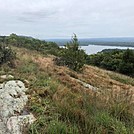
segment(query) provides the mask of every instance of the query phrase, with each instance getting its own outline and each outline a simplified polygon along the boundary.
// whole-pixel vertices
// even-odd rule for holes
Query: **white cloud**
[[[134,18],[133,14],[134,10],[134,1],[132,0],[82,0],[84,1],[78,0],[40,0],[4,0],[0,0],[0,17],[1,19],[0,24],[0,28],[1,34],[8,34],[14,32],[20,34],[24,34],[34,36],[41,38],[69,37],[75,32],[80,37],[99,37],[122,36],[134,36]]]

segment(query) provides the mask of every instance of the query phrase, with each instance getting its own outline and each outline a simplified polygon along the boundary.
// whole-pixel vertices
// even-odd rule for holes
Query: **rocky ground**
[[[25,126],[34,122],[35,120],[34,116],[33,115],[29,113],[24,111],[24,107],[26,104],[28,100],[28,98],[26,94],[25,93],[27,89],[25,87],[24,83],[20,81],[16,80],[12,80],[5,82],[1,84],[0,85],[0,134],[22,134]]]

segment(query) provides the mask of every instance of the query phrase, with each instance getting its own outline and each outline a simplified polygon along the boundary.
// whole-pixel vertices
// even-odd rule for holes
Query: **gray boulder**
[[[35,120],[34,116],[32,114],[22,115],[21,114],[28,100],[28,98],[26,94],[25,93],[27,89],[25,87],[24,83],[20,81],[16,81],[12,80],[5,83],[1,84],[0,85],[0,134],[9,134],[7,133],[16,134],[22,134],[22,131],[24,127],[28,124],[30,124],[34,122]]]

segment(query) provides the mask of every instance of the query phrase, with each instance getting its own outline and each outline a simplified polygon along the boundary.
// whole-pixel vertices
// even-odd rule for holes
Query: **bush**
[[[134,67],[133,63],[131,63],[121,62],[119,66],[119,72],[127,75],[132,75],[134,72]]]
[[[60,56],[60,58],[55,59],[57,65],[64,65],[75,71],[80,71],[80,70],[83,66],[85,63],[86,59],[86,55],[84,51],[85,50],[80,49],[78,40],[76,35],[74,34],[73,38],[72,36],[72,40],[69,44],[68,42],[67,45],[66,44],[64,49],[62,49]]]
[[[2,65],[4,63],[8,63],[10,66],[12,64],[14,59],[15,59],[15,54],[10,47],[3,44],[0,44],[0,65]]]

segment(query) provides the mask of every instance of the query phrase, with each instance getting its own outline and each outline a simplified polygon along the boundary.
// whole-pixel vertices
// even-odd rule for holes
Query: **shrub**
[[[4,63],[8,63],[10,66],[12,64],[14,59],[15,59],[15,54],[10,47],[5,45],[6,44],[0,44],[0,65],[2,65]]]
[[[80,71],[80,70],[83,66],[85,63],[86,58],[86,54],[85,54],[84,50],[80,49],[78,40],[76,35],[74,34],[73,38],[72,36],[72,40],[71,42],[66,44],[64,49],[62,49],[60,56],[60,58],[55,60],[58,66],[59,65],[64,65],[75,71]]]

